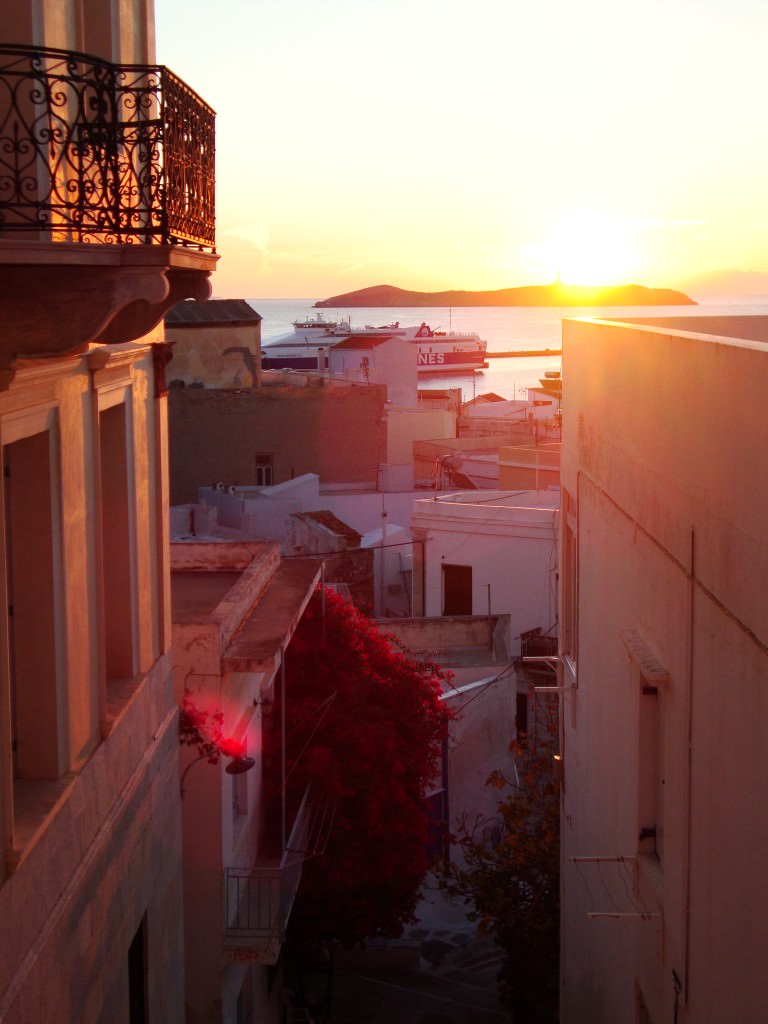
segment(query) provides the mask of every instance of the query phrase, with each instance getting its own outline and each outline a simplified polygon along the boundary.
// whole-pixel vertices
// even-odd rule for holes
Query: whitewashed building
[[[520,634],[536,628],[548,634],[556,625],[557,562],[559,518],[559,495],[557,491],[531,492],[465,491],[416,500],[412,517],[414,614],[437,616],[509,614],[509,634],[507,648],[511,654],[520,654]]]
[[[768,775],[768,546],[765,394],[768,390],[768,318],[697,318],[626,323],[565,321],[563,347],[564,383],[563,500],[561,614],[563,798],[562,813],[562,1021],[566,1024],[758,1022],[765,1018],[764,960],[768,937],[768,817],[765,812],[765,780]]]

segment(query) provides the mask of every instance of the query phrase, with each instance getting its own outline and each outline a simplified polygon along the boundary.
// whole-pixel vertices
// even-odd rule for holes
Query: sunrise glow
[[[572,285],[608,285],[628,283],[636,278],[639,267],[639,258],[628,225],[614,218],[586,211],[579,211],[563,221],[540,246],[541,263],[550,279],[559,279],[562,283]]]
[[[706,17],[692,19],[688,4],[654,7],[640,20],[634,7],[566,3],[513,5],[493,0],[394,0],[381,19],[379,6],[332,0],[321,6],[298,0],[267,6],[232,0],[216,19],[203,0],[156,0],[158,60],[190,82],[217,111],[217,242],[221,258],[213,286],[218,296],[326,296],[383,283],[419,290],[503,288],[552,282],[683,287],[688,280],[722,270],[768,271],[768,210],[764,199],[768,136],[753,129],[763,121],[763,40],[768,32],[768,5],[751,6],[749,34],[726,6],[707,1]],[[704,157],[701,140],[712,139]]]

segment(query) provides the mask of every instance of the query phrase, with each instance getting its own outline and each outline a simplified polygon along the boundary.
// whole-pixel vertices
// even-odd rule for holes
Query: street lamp
[[[255,766],[256,762],[253,757],[247,756],[233,755],[228,763],[225,767],[225,772],[231,775],[237,775],[245,773]],[[201,754],[189,763],[184,770],[180,779],[180,796],[183,801],[185,793],[184,784],[187,775],[193,766],[202,760],[210,760],[209,754]]]

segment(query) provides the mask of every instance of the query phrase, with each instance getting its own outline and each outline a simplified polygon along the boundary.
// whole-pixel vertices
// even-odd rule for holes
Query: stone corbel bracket
[[[204,300],[211,295],[210,277],[218,256],[155,246],[40,245],[0,244],[0,368],[11,367],[17,359],[76,354],[86,351],[90,343],[115,344],[133,341],[150,333],[174,304],[186,298]]]

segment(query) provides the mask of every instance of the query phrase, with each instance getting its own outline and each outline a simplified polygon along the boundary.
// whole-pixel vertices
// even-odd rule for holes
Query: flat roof
[[[740,340],[768,343],[768,316],[743,314],[733,315],[695,315],[667,317],[652,317],[614,318],[606,315],[594,318],[619,323],[635,324],[665,329],[672,331],[682,331],[698,334],[705,334]]]
[[[392,339],[392,334],[385,334],[383,335],[355,335],[336,343],[331,346],[333,351],[340,350],[372,349]]]
[[[174,623],[183,624],[197,623],[205,620],[213,611],[242,576],[242,571],[225,571],[215,572],[199,570],[197,571],[172,571],[171,577],[172,618]]]
[[[189,299],[178,303],[169,310],[165,317],[165,324],[169,327],[205,327],[230,325],[240,323],[260,323],[262,318],[247,301],[240,299],[217,300],[213,299],[198,301]]]

